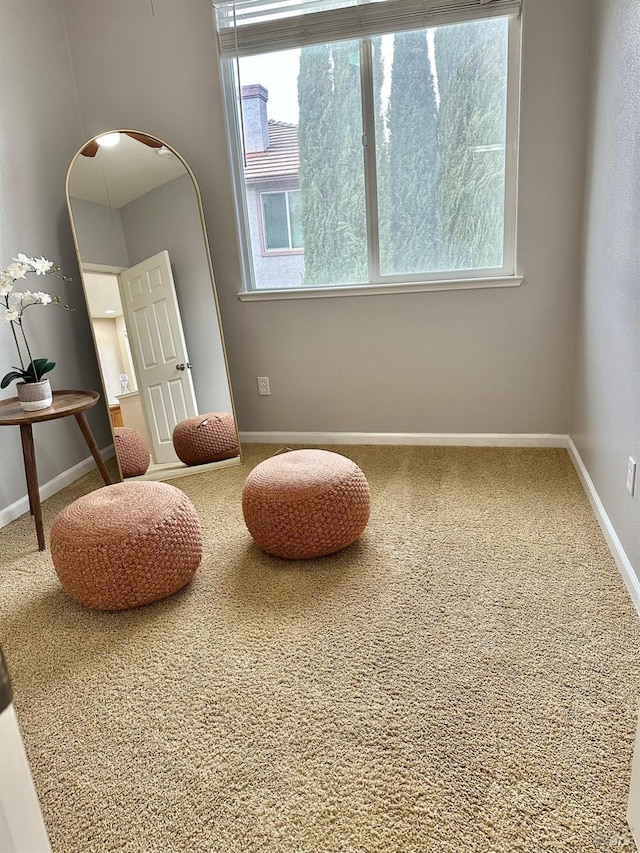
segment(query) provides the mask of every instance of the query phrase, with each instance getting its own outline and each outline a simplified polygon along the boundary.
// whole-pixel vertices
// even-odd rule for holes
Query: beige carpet
[[[224,853],[420,853],[604,851],[631,844],[624,822],[640,679],[640,633],[638,620],[570,462],[563,450],[351,447],[335,448],[360,464],[372,485],[373,515],[361,541],[337,556],[302,563],[272,559],[255,548],[243,524],[239,497],[247,471],[276,448],[249,446],[243,467],[172,481],[190,494],[202,517],[205,539],[204,561],[190,586],[167,601],[125,613],[88,612],[64,597],[47,554],[36,552],[32,520],[25,516],[0,532],[0,639],[13,677],[18,715],[55,853],[103,851],[217,851]],[[46,526],[65,502],[98,484],[92,475],[45,503]]]

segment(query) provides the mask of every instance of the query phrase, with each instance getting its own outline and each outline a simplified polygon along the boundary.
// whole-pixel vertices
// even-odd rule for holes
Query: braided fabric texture
[[[106,486],[78,499],[67,507],[54,519],[50,537],[51,555],[55,570],[64,589],[78,603],[91,608],[109,610],[121,610],[136,607],[165,598],[180,589],[191,580],[202,558],[202,533],[197,511],[187,495],[169,484],[160,482],[131,482]]]
[[[257,544],[269,554],[289,559],[308,559],[331,554],[344,548],[356,541],[365,529],[370,516],[370,491],[365,475],[352,460],[330,451],[308,449],[293,451],[267,459],[254,468],[248,477],[243,488],[242,505],[246,526]]]
[[[127,478],[144,474],[148,469],[150,462],[150,456],[147,444],[141,433],[135,429],[123,427],[114,427],[114,440],[123,477]]]
[[[181,461],[188,465],[196,465],[236,457],[239,453],[238,439],[234,419],[232,413],[209,413],[186,419],[176,425],[173,432],[173,443],[176,454]]]

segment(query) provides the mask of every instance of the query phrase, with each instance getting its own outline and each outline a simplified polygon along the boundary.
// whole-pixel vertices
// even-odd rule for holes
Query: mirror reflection
[[[67,198],[105,395],[109,410],[121,476],[166,479],[242,461],[215,288],[198,189],[190,169],[176,151],[157,138],[137,131],[114,131],[91,140],[73,157],[67,177]]]

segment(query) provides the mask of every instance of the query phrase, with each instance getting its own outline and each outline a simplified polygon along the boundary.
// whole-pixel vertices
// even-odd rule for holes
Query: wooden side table
[[[20,426],[25,470],[30,508],[35,521],[39,550],[45,550],[45,541],[33,438],[32,424],[74,415],[106,485],[112,484],[110,477],[86,418],[85,411],[95,406],[101,396],[95,391],[83,391],[63,390],[54,392],[52,405],[48,408],[32,412],[23,412],[17,397],[0,401],[0,425],[16,425]]]

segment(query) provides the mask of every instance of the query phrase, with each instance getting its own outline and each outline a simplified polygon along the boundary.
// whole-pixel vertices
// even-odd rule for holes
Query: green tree
[[[505,20],[495,20],[437,28],[434,41],[437,73],[440,91],[439,121],[438,126],[440,161],[437,190],[439,218],[442,238],[443,263],[451,270],[502,266],[505,178],[507,25]]]
[[[335,176],[332,162],[333,150],[322,142],[331,139],[333,132],[331,105],[333,93],[331,45],[317,45],[301,49],[298,83],[299,122],[298,135],[300,160],[299,175],[301,194],[301,222],[305,251],[305,285],[325,285],[330,277],[333,236],[336,226],[336,205],[333,191]]]
[[[437,144],[437,109],[435,87],[428,51],[426,34],[424,30],[395,34],[388,111],[389,219],[393,267],[385,272],[410,273],[439,268],[439,235],[436,200],[438,159]]]
[[[384,83],[384,62],[382,50],[382,37],[372,38],[372,66],[375,114],[374,119],[376,162],[377,201],[379,242],[380,252],[380,267],[382,271],[392,269],[393,264],[390,216],[391,218],[389,179],[389,164],[387,116],[385,105],[382,99],[382,94]]]
[[[327,147],[335,159],[336,175],[335,183],[337,222],[334,237],[334,279],[333,283],[366,281],[368,272],[364,172],[364,156],[362,144],[362,120],[359,42],[353,41],[336,43],[332,49],[335,105],[335,138],[328,141]]]
[[[476,25],[463,23],[436,28],[434,32],[434,48],[438,94],[441,103],[445,95],[452,77],[457,71],[461,62],[475,46],[478,38]]]
[[[322,45],[302,48],[298,80],[301,219],[305,251],[305,285],[327,285],[365,280],[367,270],[366,223],[364,185],[358,42],[342,42],[334,45]]]

